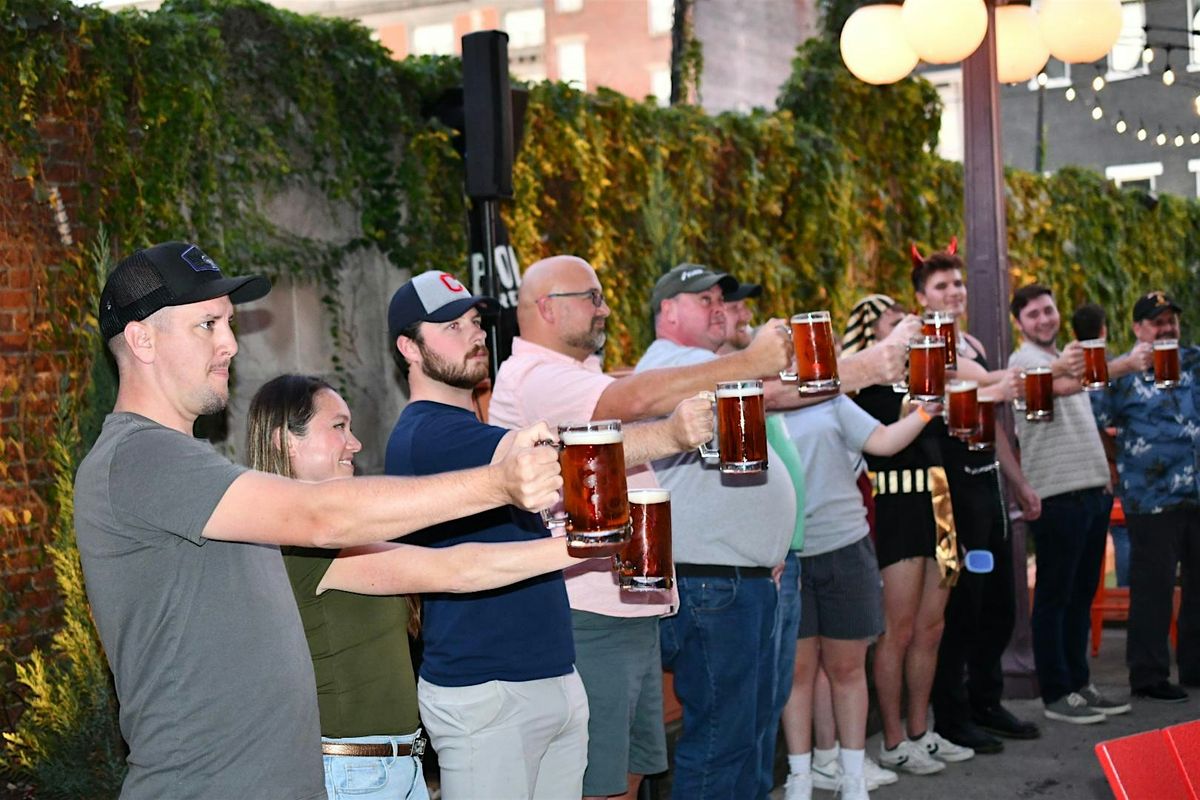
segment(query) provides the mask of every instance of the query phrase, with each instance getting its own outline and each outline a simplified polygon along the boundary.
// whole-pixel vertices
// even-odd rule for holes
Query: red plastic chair
[[[1099,743],[1094,748],[1116,800],[1200,800],[1200,723],[1189,723],[1169,728],[1150,731]]]

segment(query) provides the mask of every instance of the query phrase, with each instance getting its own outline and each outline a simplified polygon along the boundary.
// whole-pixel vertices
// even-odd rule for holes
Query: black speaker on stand
[[[493,319],[486,320],[493,378],[501,362],[511,353],[512,338],[517,334],[516,307],[521,271],[498,211],[500,201],[513,198],[512,173],[514,154],[520,147],[527,93],[523,88],[510,88],[507,53],[508,35],[501,31],[480,31],[462,37],[463,87],[447,90],[427,112],[461,134],[454,142],[464,157],[470,243],[469,268],[472,292],[497,297],[502,311]]]

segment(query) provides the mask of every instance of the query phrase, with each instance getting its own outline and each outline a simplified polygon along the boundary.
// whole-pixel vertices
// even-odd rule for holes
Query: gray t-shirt
[[[130,748],[129,769],[121,794],[122,799],[169,800],[252,798],[259,800],[317,800],[325,797],[314,673],[298,612],[278,547],[203,539],[202,530],[227,489],[244,470],[217,453],[211,445],[132,413],[109,414],[96,444],[80,466],[75,483],[75,530],[93,615],[115,679],[122,733]]]
[[[768,448],[768,470],[757,475],[723,476],[715,465],[704,465],[695,450],[653,462],[653,467],[661,486],[671,491],[673,550],[674,560],[679,563],[736,566],[774,567],[783,561],[791,541],[796,516],[796,495],[783,461],[775,451]],[[656,339],[636,366],[637,373],[654,368],[694,365],[718,358],[714,353],[700,348],[682,346],[664,339]]]
[[[857,483],[858,466],[865,441],[882,424],[843,394],[826,402],[788,412],[783,416],[788,432],[795,444],[804,469],[807,491],[805,511],[805,545],[800,557],[808,557],[833,551],[854,543],[870,533],[863,498]]]
[[[1087,395],[1082,391],[1071,395],[1054,397],[1054,419],[1050,422],[1028,423],[1022,414],[1016,415],[1016,429],[1020,444],[1020,460],[1023,473],[1034,490],[1043,499],[1072,491],[1106,486],[1110,479],[1108,464],[1096,421]],[[1010,356],[1009,365],[1024,368],[1051,365],[1055,356],[1027,341]]]

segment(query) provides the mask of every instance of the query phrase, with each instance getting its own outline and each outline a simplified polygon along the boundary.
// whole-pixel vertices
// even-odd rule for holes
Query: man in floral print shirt
[[[1152,373],[1134,373],[1114,380],[1107,391],[1092,393],[1093,410],[1101,426],[1117,428],[1117,465],[1120,478],[1120,494],[1126,513],[1130,535],[1130,610],[1126,658],[1133,696],[1165,702],[1181,702],[1187,698],[1186,691],[1171,682],[1168,637],[1177,564],[1181,565],[1183,592],[1178,622],[1177,659],[1181,684],[1200,687],[1200,543],[1200,488],[1197,477],[1200,466],[1200,346],[1180,347],[1180,385],[1170,389],[1155,389]],[[1179,338],[1181,308],[1166,294],[1156,290],[1139,298],[1133,309],[1133,329],[1141,349],[1157,340]]]

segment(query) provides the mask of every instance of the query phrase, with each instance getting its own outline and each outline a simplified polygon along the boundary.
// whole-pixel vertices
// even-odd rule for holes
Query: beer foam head
[[[1042,374],[1048,374],[1052,372],[1051,366],[1034,366],[1025,370],[1026,374],[1031,374],[1035,375]]]
[[[669,490],[658,488],[656,489],[643,489],[629,490],[628,497],[630,503],[650,505],[648,504],[664,503],[669,501],[670,495]]]
[[[1106,340],[1101,338],[1093,339],[1085,340],[1080,343],[1082,347],[1087,349],[1096,348],[1105,348],[1106,344]]]
[[[1174,339],[1159,339],[1154,341],[1153,346],[1153,350],[1169,350],[1178,348],[1178,340]]]
[[[621,443],[623,439],[622,430],[602,429],[600,430],[570,430],[560,431],[560,437],[563,444],[568,446],[577,445],[601,445]]]
[[[913,349],[926,349],[945,348],[946,344],[945,338],[940,336],[919,335],[910,340],[910,347]]]
[[[716,392],[716,397],[720,398],[727,397],[741,397],[762,395],[764,392],[760,382],[746,382],[741,385],[718,385]]]
[[[977,390],[978,386],[977,381],[969,380],[951,380],[946,387],[948,392],[961,392]]]

